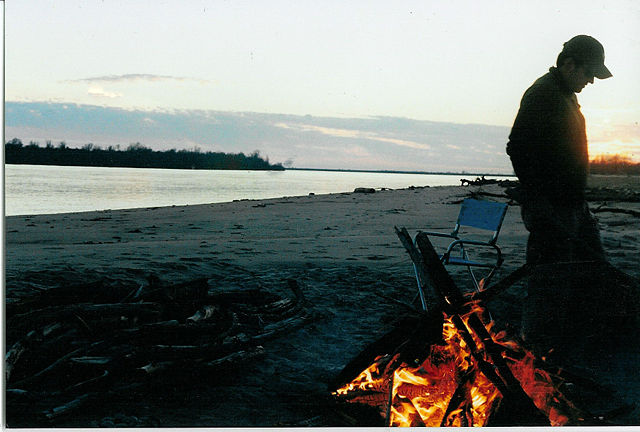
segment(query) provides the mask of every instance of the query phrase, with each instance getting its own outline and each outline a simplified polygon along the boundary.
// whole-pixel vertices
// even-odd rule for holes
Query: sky
[[[445,145],[464,149],[468,133],[478,124],[502,128],[488,152],[499,156],[494,169],[509,167],[504,148],[523,91],[552,65],[564,42],[577,34],[591,34],[605,46],[606,62],[614,78],[598,81],[578,95],[587,123],[591,154],[623,152],[640,162],[640,2],[629,0],[589,1],[348,1],[187,1],[7,0],[5,4],[5,98],[7,103],[46,103],[63,111],[70,104],[86,108],[91,115],[113,109],[126,113],[171,114],[181,119],[205,113],[248,113],[235,127],[250,128],[253,114],[299,116],[298,125],[306,118],[304,139],[344,139],[343,145],[332,145],[332,150],[341,149],[343,154],[321,160],[292,150],[287,158],[287,146],[304,146],[305,142],[236,142],[237,151],[253,151],[248,145],[272,149],[281,158],[292,159],[295,166],[386,169],[379,147],[370,147],[372,132],[360,130],[361,119],[410,119],[417,130],[376,129],[375,138],[384,138],[389,152],[410,134],[416,146],[405,162],[397,159],[389,169],[412,169],[426,165],[438,147],[431,134],[422,138],[414,133],[430,121],[469,127],[463,135],[454,134],[462,128],[450,126]],[[91,123],[76,109],[77,125],[72,134],[60,126],[17,117],[7,108],[5,134],[17,133],[22,140],[43,139],[101,142],[116,138],[158,147],[168,146],[144,128],[133,130],[130,137],[88,128],[82,136],[82,123]],[[220,146],[217,134],[195,133],[199,138],[174,141],[177,146],[190,145],[212,150]],[[449,163],[441,169],[455,169],[460,156],[449,147]],[[343,125],[339,128],[321,126],[318,119],[331,119]],[[199,127],[214,129],[215,121]]]

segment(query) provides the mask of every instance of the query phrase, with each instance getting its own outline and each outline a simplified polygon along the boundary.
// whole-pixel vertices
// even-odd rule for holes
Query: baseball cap
[[[594,38],[587,35],[579,35],[572,38],[568,41],[564,43],[562,52],[565,56],[574,58],[577,61],[589,67],[596,78],[603,79],[613,77],[608,68],[604,64],[604,47]]]

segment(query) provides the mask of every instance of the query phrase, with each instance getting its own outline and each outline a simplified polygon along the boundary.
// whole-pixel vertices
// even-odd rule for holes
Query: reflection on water
[[[438,175],[313,171],[227,171],[88,167],[37,166],[32,165],[5,165],[5,215],[42,214],[99,210],[227,202],[239,199],[258,199],[315,194],[350,192],[357,187],[386,188],[394,189],[415,186],[459,185],[460,175]]]

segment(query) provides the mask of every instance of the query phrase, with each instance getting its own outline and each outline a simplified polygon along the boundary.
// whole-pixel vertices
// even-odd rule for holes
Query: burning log
[[[485,301],[489,300],[503,291],[507,289],[524,277],[528,275],[530,271],[530,267],[525,264],[520,267],[499,281],[493,283],[479,292],[473,293],[472,299],[480,301]]]
[[[423,267],[422,273],[426,275],[432,289],[440,295],[444,300],[441,304],[444,310],[450,314],[452,321],[466,343],[471,349],[471,353],[476,359],[481,370],[504,395],[508,392],[510,397],[522,403],[522,408],[530,412],[532,419],[537,419],[535,424],[548,424],[548,422],[541,423],[538,412],[524,392],[518,382],[504,362],[499,347],[495,344],[478,315],[474,313],[467,314],[467,320],[465,324],[460,315],[467,301],[442,264],[426,234],[420,233],[416,240],[422,259],[415,264]],[[415,248],[406,230],[401,231],[396,230],[404,245],[413,251],[409,254],[413,257],[418,255],[413,249]],[[474,332],[480,339],[489,358],[487,362],[473,339],[470,330]],[[495,371],[491,365],[495,367]]]
[[[395,345],[381,346],[390,339],[386,336],[365,351],[355,364],[363,366],[359,375],[354,374],[352,364],[348,365],[349,373],[341,373],[341,381],[346,382],[335,387],[334,394],[337,398],[376,406],[390,426],[545,425],[580,424],[587,421],[597,425],[597,420],[568,401],[558,390],[559,384],[554,378],[536,365],[536,358],[516,343],[505,339],[506,333],[494,333],[483,319],[485,310],[478,300],[462,294],[444,268],[426,236],[418,235],[415,247],[405,229],[396,232],[407,249],[419,272],[427,277],[421,278],[439,298],[436,308],[430,310],[424,317],[442,315],[438,323],[440,330],[440,338],[431,337],[422,339],[424,356],[411,363],[403,352],[408,338],[395,331],[390,332],[396,339]],[[504,286],[520,277],[526,270],[520,270],[503,282]]]

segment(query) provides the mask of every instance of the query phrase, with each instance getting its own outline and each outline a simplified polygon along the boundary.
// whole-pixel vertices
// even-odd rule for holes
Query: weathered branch
[[[147,303],[124,303],[102,304],[89,304],[85,303],[50,307],[16,315],[8,320],[7,327],[9,332],[14,334],[23,332],[30,327],[39,327],[51,322],[59,322],[74,319],[78,316],[82,317],[86,320],[97,319],[104,319],[105,316],[135,316],[142,320],[150,320],[159,318],[163,308],[162,304],[146,302]]]
[[[627,214],[636,217],[640,217],[640,212],[635,210],[618,208],[606,207],[597,207],[599,208],[591,209],[591,212],[595,213],[610,212],[610,213]]]
[[[531,267],[525,264],[520,267],[502,279],[490,285],[481,291],[472,295],[472,299],[487,301],[508,288],[529,274]]]

